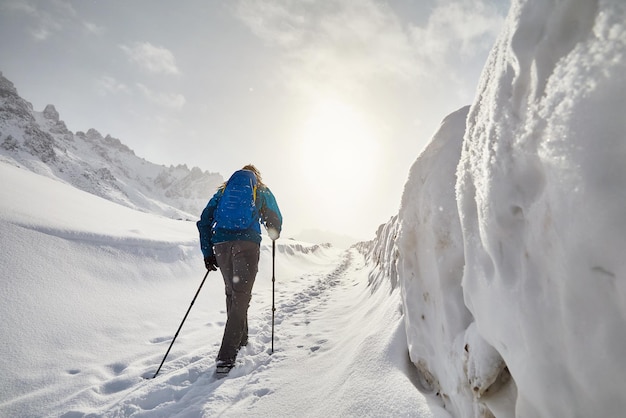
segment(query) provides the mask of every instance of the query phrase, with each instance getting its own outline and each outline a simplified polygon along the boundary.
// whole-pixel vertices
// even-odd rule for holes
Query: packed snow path
[[[250,312],[250,343],[239,354],[236,367],[226,379],[216,380],[212,375],[218,340],[210,347],[169,359],[157,379],[132,384],[136,377],[115,377],[94,389],[105,393],[120,392],[120,397],[101,415],[113,417],[126,417],[275,416],[406,416],[423,417],[434,416],[425,399],[412,384],[397,301],[390,304],[388,290],[373,296],[367,285],[367,273],[360,254],[354,250],[336,254],[316,272],[303,274],[286,285],[277,277],[274,353],[270,355],[271,335],[271,301],[267,283],[258,282]],[[166,349],[172,339],[161,338],[154,341]],[[145,359],[142,364],[159,364],[153,359]],[[206,324],[207,327],[222,326],[223,322]],[[64,416],[82,416],[79,410]],[[147,370],[143,376],[151,377],[154,370]],[[181,333],[199,331],[184,329]],[[291,247],[278,247],[291,252]]]

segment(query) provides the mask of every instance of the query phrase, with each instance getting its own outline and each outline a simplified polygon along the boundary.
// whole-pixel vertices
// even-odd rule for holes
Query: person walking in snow
[[[197,224],[200,238],[200,244],[207,270],[214,271],[219,267],[225,284],[227,319],[220,349],[217,358],[216,373],[227,374],[234,365],[239,349],[248,344],[248,331],[247,314],[253,286],[258,269],[260,253],[261,232],[260,223],[264,224],[271,240],[278,239],[282,226],[282,217],[275,198],[269,188],[262,182],[261,175],[257,168],[250,164],[235,172],[217,191],[205,207]]]

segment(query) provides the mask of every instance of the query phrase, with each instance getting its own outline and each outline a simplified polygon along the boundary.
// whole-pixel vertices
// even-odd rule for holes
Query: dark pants
[[[227,319],[221,346],[217,359],[229,362],[234,362],[239,348],[247,343],[248,335],[247,313],[251,297],[252,289],[258,269],[258,265],[260,254],[260,244],[248,241],[231,241],[217,244],[214,247],[216,258],[225,283]]]

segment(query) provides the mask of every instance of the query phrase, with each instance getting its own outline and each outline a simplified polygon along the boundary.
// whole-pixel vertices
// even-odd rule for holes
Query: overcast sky
[[[72,132],[94,129],[120,139],[139,156],[159,164],[187,164],[227,176],[248,162],[257,165],[275,195],[285,218],[285,232],[293,234],[308,228],[324,229],[362,239],[372,238],[378,226],[397,213],[404,184],[410,167],[446,115],[473,101],[480,73],[510,5],[507,0],[182,0],[177,2],[162,0],[0,0],[0,71],[14,84],[20,94],[39,111],[53,103]]]

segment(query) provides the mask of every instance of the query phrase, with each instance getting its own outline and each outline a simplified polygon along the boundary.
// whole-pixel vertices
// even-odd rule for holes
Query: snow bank
[[[392,289],[396,289],[398,282],[397,262],[398,258],[398,251],[395,244],[398,234],[399,226],[398,217],[394,216],[385,224],[380,225],[377,231],[375,240],[371,241],[357,243],[355,246],[365,256],[371,270],[369,274],[368,281],[374,290],[384,283],[390,282]]]
[[[458,164],[468,107],[451,114],[446,118],[428,146],[418,158],[412,167],[403,195],[399,218],[401,227],[398,242],[399,260],[398,267],[406,316],[406,329],[411,359],[421,373],[424,389],[439,395],[456,417],[479,415],[482,406],[475,402],[466,370],[467,366],[466,332],[473,319],[464,304],[461,284],[464,261],[462,232],[456,204],[455,187],[456,180],[455,169]]]
[[[471,110],[459,172],[458,195],[465,242],[466,267],[463,279],[465,302],[475,318],[480,335],[503,357],[519,389],[514,413],[518,416],[562,417],[567,416],[621,416],[626,406],[623,387],[626,382],[626,361],[622,360],[626,342],[626,262],[622,254],[626,244],[625,207],[626,145],[626,5],[621,1],[571,1],[555,2],[519,2],[512,7],[505,30],[493,50],[483,76],[477,99]]]
[[[504,29],[484,69],[475,104],[447,117],[429,145],[412,166],[398,217],[379,230],[378,244],[387,258],[378,263],[383,267],[397,259],[397,275],[402,291],[410,356],[419,371],[424,388],[439,396],[450,412],[459,417],[555,417],[622,416],[625,409],[626,362],[622,354],[626,346],[626,262],[622,254],[626,244],[625,210],[626,158],[626,5],[620,1],[593,1],[572,0],[559,2],[541,1],[514,1]]]

